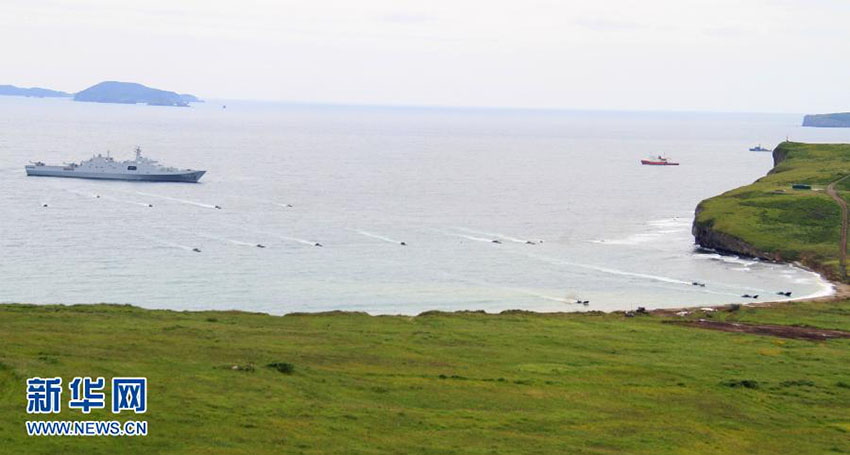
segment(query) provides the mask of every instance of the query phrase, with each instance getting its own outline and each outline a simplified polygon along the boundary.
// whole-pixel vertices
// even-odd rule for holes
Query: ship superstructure
[[[142,181],[163,181],[196,183],[205,174],[205,170],[179,169],[161,165],[155,160],[142,156],[141,148],[136,147],[134,160],[117,161],[107,153],[107,155],[98,154],[87,160],[76,163],[65,164],[60,166],[46,165],[42,162],[37,162],[25,166],[27,176],[63,177],[74,178]]]

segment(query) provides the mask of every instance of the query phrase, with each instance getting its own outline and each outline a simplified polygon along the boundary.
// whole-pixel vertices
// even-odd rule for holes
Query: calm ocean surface
[[[795,297],[828,292],[830,287],[814,274],[788,266],[696,252],[690,232],[693,210],[700,200],[757,179],[773,166],[771,154],[746,151],[760,142],[770,148],[783,139],[817,142],[850,142],[850,130],[800,128],[801,115],[578,112],[305,106],[231,101],[178,108],[80,103],[63,100],[0,97],[0,301],[46,303],[129,303],[149,308],[190,309],[236,309],[280,314],[298,311],[356,310],[379,314],[414,314],[427,310],[500,310],[517,308],[540,311],[608,310],[718,304],[744,301],[742,293],[774,294],[780,290],[793,290]],[[165,164],[209,170],[200,184],[138,183],[26,177],[23,166],[32,159],[53,163],[78,161],[109,149],[117,159],[130,159],[134,145]],[[662,153],[683,164],[678,167],[641,167],[640,158]],[[591,300],[587,307],[572,303],[575,299]]]

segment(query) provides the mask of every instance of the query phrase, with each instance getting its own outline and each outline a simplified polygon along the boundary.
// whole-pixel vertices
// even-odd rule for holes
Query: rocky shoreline
[[[712,223],[702,223],[698,222],[705,200],[696,206],[692,231],[696,244],[701,247],[714,250],[720,254],[732,255],[753,258],[780,263],[791,263],[811,270],[819,274],[834,284],[840,283],[841,279],[833,268],[827,267],[810,257],[803,256],[797,261],[785,261],[779,251],[764,251],[759,249],[742,239],[721,231],[715,230]],[[768,174],[774,173],[777,166],[787,158],[787,150],[777,147],[772,153],[774,165]]]

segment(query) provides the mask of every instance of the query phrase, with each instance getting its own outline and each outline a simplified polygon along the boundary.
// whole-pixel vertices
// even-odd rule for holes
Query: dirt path
[[[823,329],[812,327],[790,326],[784,325],[762,324],[748,324],[732,322],[714,321],[702,319],[695,321],[669,321],[674,324],[728,332],[744,333],[817,341],[838,338],[850,338],[850,332],[839,330]]]
[[[841,236],[839,246],[839,262],[840,272],[843,279],[847,279],[846,268],[847,236],[848,228],[848,209],[847,202],[836,192],[835,188],[836,184],[849,177],[850,177],[850,174],[832,182],[827,186],[826,191],[829,196],[838,203],[841,208],[842,214]]]

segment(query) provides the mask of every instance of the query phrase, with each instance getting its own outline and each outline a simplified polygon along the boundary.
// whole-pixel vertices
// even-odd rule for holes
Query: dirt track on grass
[[[846,331],[825,329],[810,327],[766,324],[748,324],[700,319],[695,321],[669,321],[669,323],[686,326],[727,332],[742,333],[798,339],[818,341],[840,338],[850,338],[850,332]]]
[[[850,174],[832,182],[827,186],[826,193],[840,206],[842,214],[842,218],[841,235],[839,245],[839,264],[841,277],[845,279],[847,278],[846,271],[847,232],[848,232],[848,209],[847,202],[836,192],[835,187],[838,183],[850,176]]]

